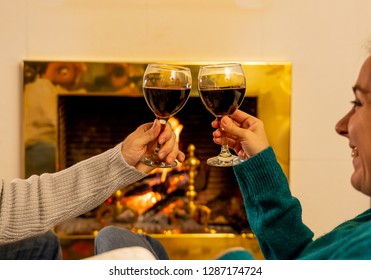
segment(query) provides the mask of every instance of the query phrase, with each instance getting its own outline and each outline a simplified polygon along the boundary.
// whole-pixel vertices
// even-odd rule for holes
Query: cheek
[[[371,108],[370,110],[368,105],[366,110],[366,108],[364,108],[360,109],[356,112],[349,118],[348,125],[348,131],[350,139],[355,142],[354,144],[358,146],[360,149],[359,145],[363,145],[363,148],[370,146],[371,140]]]
[[[352,177],[352,185],[357,189],[364,193],[366,192],[366,188],[371,188],[371,117],[366,114],[360,114],[366,112],[358,112],[349,120],[348,127],[349,137],[351,144],[357,146],[359,154],[359,158],[355,162],[355,169],[354,173]]]

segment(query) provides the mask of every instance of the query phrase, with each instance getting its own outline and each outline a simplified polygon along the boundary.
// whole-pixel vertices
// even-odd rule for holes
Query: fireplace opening
[[[75,222],[80,224],[77,228],[72,220],[58,226],[56,230],[64,234],[90,234],[104,226],[112,224],[149,233],[163,233],[169,230],[181,233],[218,232],[241,233],[250,231],[241,196],[232,168],[221,168],[208,166],[205,162],[207,158],[218,154],[220,147],[213,143],[211,122],[214,118],[204,107],[199,97],[191,96],[181,111],[175,115],[183,127],[179,139],[180,148],[189,157],[189,148],[193,147],[194,156],[200,161],[194,180],[194,187],[196,194],[194,198],[198,213],[194,213],[191,217],[186,210],[190,180],[189,166],[180,165],[164,174],[159,170],[140,181],[117,192],[98,208],[77,218]],[[79,95],[74,94],[68,95],[64,94],[58,96],[58,134],[57,169],[63,169],[85,159],[105,151],[122,141],[124,137],[133,131],[142,123],[154,121],[154,115],[147,106],[143,97],[135,97],[95,94]],[[245,97],[241,109],[255,116],[257,115],[257,97]]]

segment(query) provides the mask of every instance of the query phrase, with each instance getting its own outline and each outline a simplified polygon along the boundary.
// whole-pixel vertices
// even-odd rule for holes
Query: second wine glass
[[[143,92],[147,104],[161,124],[161,132],[163,131],[169,118],[171,117],[181,110],[188,100],[192,84],[192,78],[190,69],[187,67],[165,64],[149,64],[146,69],[143,78]],[[158,151],[162,148],[158,144],[153,155],[145,158],[141,161],[150,166],[165,168],[177,166],[176,160],[170,164],[163,161],[158,157]]]
[[[205,65],[200,67],[198,78],[198,90],[202,101],[207,110],[209,111],[220,121],[222,117],[229,116],[235,112],[242,103],[245,95],[246,81],[244,73],[241,64],[237,63],[225,63],[221,64]],[[242,160],[237,156],[232,154],[229,149],[227,138],[224,132],[222,130],[222,143],[219,155],[208,159],[207,164],[212,166],[223,167],[233,166],[239,164]]]

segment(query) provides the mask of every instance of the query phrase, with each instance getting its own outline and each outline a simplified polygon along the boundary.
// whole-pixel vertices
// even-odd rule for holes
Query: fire
[[[138,214],[141,214],[148,209],[154,205],[159,201],[161,200],[161,195],[158,193],[150,191],[142,195],[133,196],[128,198],[125,198],[124,201],[125,205],[136,210]]]
[[[168,120],[168,121],[172,127],[174,132],[176,136],[176,140],[179,144],[180,135],[182,130],[184,126],[180,123],[178,119],[174,117],[173,117]]]

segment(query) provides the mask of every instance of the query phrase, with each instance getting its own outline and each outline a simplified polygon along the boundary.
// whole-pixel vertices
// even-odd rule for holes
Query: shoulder
[[[339,249],[336,255],[337,259],[371,260],[371,216],[368,220],[364,220],[356,224],[348,225],[352,227],[350,233],[344,237],[343,244]]]

